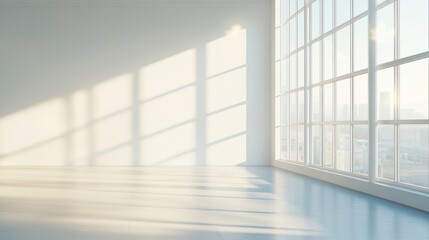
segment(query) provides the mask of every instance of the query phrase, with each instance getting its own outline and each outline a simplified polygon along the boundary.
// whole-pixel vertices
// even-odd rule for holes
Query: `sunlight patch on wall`
[[[246,101],[246,67],[241,67],[241,68],[222,74],[207,80],[206,88],[207,104],[207,112],[211,112],[225,108],[229,107],[236,104],[243,103]]]
[[[207,165],[238,165],[246,163],[246,135],[242,134],[233,138],[208,146],[207,151]]]
[[[65,165],[66,163],[65,153],[66,147],[65,138],[60,138],[41,144],[37,144],[37,146],[22,150],[16,153],[2,157],[0,161],[0,165],[5,166],[5,165],[10,166],[10,165],[17,166],[56,166]]]
[[[131,140],[131,112],[126,112],[111,117],[95,124],[94,129],[95,138],[94,141],[95,152],[99,153],[114,147],[125,143]]]
[[[207,117],[207,142],[210,143],[221,140],[246,131],[246,105],[241,105],[218,113],[216,113]],[[241,148],[238,148],[234,151],[241,151]]]
[[[150,99],[188,85],[194,83],[196,79],[196,50],[194,49],[187,50],[159,61],[146,66],[140,70],[140,100]]]
[[[246,106],[247,96],[246,41],[246,30],[239,25],[233,25],[231,28],[225,31],[225,36],[210,42],[206,44],[206,75],[208,78],[206,81],[206,110],[207,114],[206,121],[206,141],[207,145],[206,154],[206,163],[210,165],[234,165],[243,164],[246,160],[246,137],[247,115]]]
[[[71,94],[70,99],[70,113],[71,115],[69,120],[71,121],[71,128],[78,128],[83,126],[87,124],[90,120],[88,115],[89,111],[89,94],[88,90],[80,90]]]
[[[104,152],[101,153],[96,156],[94,161],[94,165],[99,166],[128,166],[132,165],[132,149],[131,145],[128,145],[117,148]]]
[[[65,122],[65,104],[64,99],[56,98],[20,111],[0,118],[0,156],[5,155],[31,147],[53,139],[65,133],[66,129]]]
[[[88,158],[90,154],[90,146],[91,144],[89,138],[89,128],[85,128],[80,130],[72,132],[70,137],[71,139],[71,146],[70,153],[69,151],[71,161],[75,165],[84,165],[88,164]]]
[[[192,122],[178,126],[172,129],[155,135],[143,140],[141,143],[142,156],[141,163],[147,165],[166,165],[170,164],[179,165],[183,164],[187,165],[195,163],[195,154],[193,151],[196,145],[195,134],[195,123]]]
[[[154,99],[148,102],[144,103],[140,106],[140,122],[142,136],[155,133],[178,125],[195,118],[196,114],[196,91],[195,86],[190,86],[164,96],[159,98]]]
[[[132,99],[132,74],[124,74],[96,85],[93,89],[93,100],[94,118],[100,118],[117,112],[131,107]]]
[[[206,76],[210,77],[241,66],[246,65],[246,29],[241,29],[239,30],[233,30],[234,34],[228,34],[225,36],[210,42],[206,44],[207,53],[206,60]]]

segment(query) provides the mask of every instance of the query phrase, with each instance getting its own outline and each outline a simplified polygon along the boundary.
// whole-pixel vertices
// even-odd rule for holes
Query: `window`
[[[429,143],[428,139],[429,135],[428,127],[429,121],[429,77],[428,70],[429,66],[428,41],[428,0],[416,0],[410,1],[398,0],[381,4],[378,8],[377,36],[378,62],[379,70],[377,74],[378,100],[378,157],[377,161],[378,169],[377,177],[382,181],[390,182],[398,185],[426,191],[429,187],[429,165],[428,156]]]
[[[376,180],[382,182],[429,192],[429,10],[429,2],[425,0],[395,0],[385,1],[377,0],[376,48],[377,52],[375,60],[377,64],[376,81],[369,79],[368,59],[375,56],[369,54],[368,1],[356,0],[278,0],[280,9],[276,24],[276,52],[276,111],[282,112],[276,121],[276,131],[281,153],[277,160],[284,161],[362,178],[368,179],[370,160],[377,165]],[[377,142],[370,142],[369,116],[369,108],[373,105],[377,105]],[[375,102],[369,102],[369,86],[376,83],[377,89]],[[377,159],[370,159],[369,152],[370,143],[377,148]]]
[[[280,89],[277,93],[276,98],[280,100],[279,106],[281,114],[276,124],[276,130],[278,136],[281,140],[280,147],[279,159],[284,159],[288,161],[303,164],[305,157],[304,153],[305,145],[305,127],[304,129],[305,115],[305,76],[306,55],[305,46],[305,29],[306,23],[305,16],[305,12],[308,8],[303,0],[298,0],[282,1],[280,3],[280,12],[285,16],[279,17],[280,21],[276,27],[280,32],[280,38],[279,42],[280,48],[280,52],[276,61],[280,65],[279,84]]]

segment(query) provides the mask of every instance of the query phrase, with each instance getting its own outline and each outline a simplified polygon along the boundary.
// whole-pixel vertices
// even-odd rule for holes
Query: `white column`
[[[377,49],[376,40],[376,24],[377,20],[376,16],[377,12],[377,1],[373,0],[368,0],[368,29],[369,27],[368,50],[368,93],[369,111],[368,113],[369,129],[369,178],[370,182],[375,183],[377,174],[377,70],[376,53]]]

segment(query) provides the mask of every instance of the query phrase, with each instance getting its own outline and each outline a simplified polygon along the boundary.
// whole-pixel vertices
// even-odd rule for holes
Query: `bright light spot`
[[[206,62],[207,66],[206,67],[207,76],[209,77],[242,66],[246,64],[246,29],[235,27],[231,31],[234,29],[234,34],[229,34],[225,36],[210,42],[206,46],[207,51]]]
[[[235,104],[242,103],[246,101],[246,69],[247,68],[243,67],[226,73],[207,80],[206,88],[207,100],[207,112],[210,112],[225,108]]]
[[[190,49],[149,65],[140,70],[140,82],[139,91],[141,100],[145,100],[164,94],[195,82],[196,78],[196,49]]]
[[[225,35],[232,35],[239,34],[243,29],[243,27],[241,25],[237,24],[238,25],[234,25],[229,29],[225,31]]]
[[[98,118],[106,116],[128,108],[131,106],[132,98],[132,74],[124,74],[114,78],[101,83],[97,85],[93,88],[94,114],[94,118]]]
[[[377,41],[377,29],[375,28],[371,28],[369,31],[369,35],[371,40],[373,41]]]

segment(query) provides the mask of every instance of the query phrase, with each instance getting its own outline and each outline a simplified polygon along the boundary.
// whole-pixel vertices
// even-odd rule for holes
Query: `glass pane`
[[[354,63],[354,70],[359,70],[368,68],[368,17],[363,17],[365,18],[360,19],[354,23],[354,38],[353,42],[354,50],[354,57],[353,55]]]
[[[286,126],[281,128],[281,139],[280,143],[281,149],[281,159],[284,160],[289,160],[289,138],[287,137],[289,137],[288,133],[289,135],[288,127]]]
[[[281,65],[281,61],[276,61],[275,64],[275,96],[278,96],[282,90],[281,82],[285,80],[283,80],[281,78],[280,71]]]
[[[399,89],[400,95],[399,99],[400,103],[400,119],[428,119],[428,60],[426,59],[421,60],[405,64],[400,66],[400,87]]]
[[[400,17],[400,56],[404,57],[416,54],[423,52],[428,51],[428,4],[429,0],[401,0],[399,9]]]
[[[290,122],[297,122],[297,95],[296,93],[292,93],[291,92],[289,101],[290,103]]]
[[[284,95],[282,96],[281,97],[281,117],[280,115],[281,120],[281,124],[285,124],[289,122],[288,121],[289,105],[288,106],[289,97],[288,95]]]
[[[304,103],[304,91],[299,91],[298,94],[298,122],[302,122],[303,124],[304,120],[304,110],[305,112]]]
[[[312,121],[314,122],[321,121],[321,117],[320,106],[321,105],[320,100],[320,87],[316,87],[312,89]]]
[[[282,108],[281,101],[281,97],[275,97],[275,125],[276,127],[280,125],[281,123],[281,112]]]
[[[311,48],[311,55],[312,53],[311,60],[311,65],[312,63],[311,70],[312,68],[311,75],[313,85],[315,83],[321,82],[320,81],[320,43],[319,41],[315,43],[314,43]]]
[[[368,74],[363,74],[365,75],[361,75],[354,78],[353,97],[353,114],[354,120],[367,120],[368,118]]]
[[[344,171],[350,172],[351,168],[350,153],[351,153],[350,134],[350,126],[348,125],[337,125],[336,128],[336,169]]]
[[[400,125],[399,142],[399,180],[402,182],[418,186],[429,187],[429,166],[428,161],[429,157],[428,148],[428,138],[429,134],[428,129],[428,125],[424,124],[420,125]]]
[[[280,19],[282,24],[288,19],[289,13],[289,0],[281,0],[280,5]]]
[[[304,162],[304,126],[300,125],[298,127],[298,162]]]
[[[320,0],[318,0],[311,4],[311,38],[312,40],[319,36],[320,34]]]
[[[336,119],[341,121],[342,120],[350,120],[350,79],[345,79],[347,80],[342,80],[337,82],[336,85]]]
[[[323,41],[323,49],[324,53],[323,62],[323,75],[324,75],[323,79],[326,80],[331,79],[333,76],[333,42],[332,35],[328,35],[330,36],[325,37]]]
[[[343,28],[336,33],[336,44],[337,48],[336,55],[337,68],[336,71],[337,75],[335,76],[340,76],[345,74],[350,73],[350,26],[346,26],[348,27]]]
[[[336,26],[338,26],[350,19],[350,0],[337,0],[336,3]]]
[[[393,120],[394,114],[394,73],[393,68],[388,68],[390,69],[386,69],[378,71],[377,76],[378,101],[378,120]]]
[[[303,87],[304,85],[304,74],[305,72],[304,67],[305,63],[304,54],[304,50],[300,50],[298,53],[298,65],[297,63],[298,71],[297,75],[298,81],[298,87]]]
[[[283,57],[287,55],[289,51],[289,36],[288,38],[289,30],[289,24],[287,24],[281,27],[281,29],[280,43],[281,43],[280,47],[281,57]]]
[[[323,86],[323,109],[324,121],[332,121],[333,119],[333,96],[332,98],[333,93],[332,88],[332,84],[327,84]]]
[[[333,0],[324,0],[323,5],[324,3],[323,10],[323,19],[324,23],[323,25],[324,31],[325,33],[333,28]]]
[[[296,89],[297,85],[297,71],[296,58],[296,54],[294,54],[290,56],[290,66],[289,70],[290,76],[290,88],[291,90]]]
[[[394,154],[395,150],[394,145],[394,129],[393,125],[379,125],[378,130],[378,177],[383,179],[394,180]]]
[[[356,16],[368,10],[368,1],[364,0],[353,0],[354,4],[353,6],[354,16]]]
[[[300,10],[304,5],[305,0],[298,0],[298,10]]]
[[[298,15],[298,47],[300,47],[304,45],[304,13],[303,11],[299,14]]]
[[[394,4],[389,4],[389,5],[379,10],[377,14],[377,63],[379,64],[390,61],[394,60]]]
[[[297,3],[296,1],[298,0],[290,0],[290,13],[291,17],[295,12],[296,14],[297,8]]]
[[[307,41],[310,40],[310,25],[312,24],[310,20],[310,7],[306,6],[306,7],[305,11],[307,12],[306,17],[305,26],[306,24],[306,33],[305,33],[307,37]]]
[[[288,69],[289,65],[289,59],[287,58],[282,60],[281,59],[280,67],[281,67],[280,71],[281,81],[281,92],[284,92],[288,90],[289,84],[289,73]]]
[[[280,160],[281,158],[281,129],[280,127],[276,127],[275,130],[275,158],[276,160]]]
[[[310,61],[311,61],[310,56],[310,48],[307,44],[306,49],[308,50],[304,52],[305,54],[305,59],[304,61],[306,65],[306,67],[304,71],[306,75],[306,79],[305,79],[309,86],[310,84],[311,86],[311,80],[310,73],[311,71],[310,66],[311,68]]]
[[[333,129],[332,125],[324,125],[323,128],[323,162],[325,167],[333,167]]]
[[[321,135],[320,130],[321,132],[321,128],[319,125],[315,125],[313,126],[312,127],[312,136],[311,141],[312,147],[312,151],[311,155],[312,163],[316,165],[321,165]]]
[[[281,36],[281,28],[276,28],[275,31],[275,61],[280,60],[281,52],[281,40],[280,42]]]
[[[369,134],[368,129],[368,125],[356,125],[354,126],[353,127],[353,172],[363,174],[368,174],[368,140],[369,140],[368,136]]]
[[[297,161],[297,126],[290,126],[290,156],[289,160],[292,161]]]
[[[297,45],[297,24],[296,17],[290,21],[290,36],[289,34],[290,40],[290,52],[294,51],[296,49]]]

